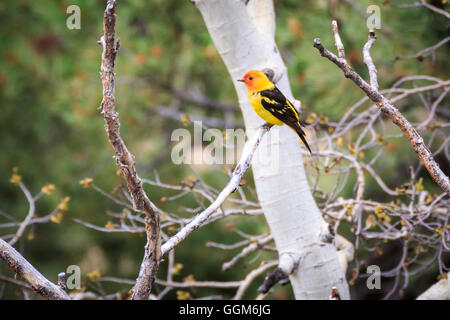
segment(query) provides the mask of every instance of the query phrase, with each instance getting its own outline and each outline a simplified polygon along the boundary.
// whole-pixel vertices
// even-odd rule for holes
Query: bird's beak
[[[244,79],[240,79],[236,81],[241,82],[245,83],[247,81]]]

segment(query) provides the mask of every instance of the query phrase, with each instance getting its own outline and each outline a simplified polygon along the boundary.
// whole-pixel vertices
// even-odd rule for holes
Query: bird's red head
[[[237,80],[244,83],[247,87],[249,91],[256,91],[265,90],[274,85],[272,84],[264,73],[258,70],[252,70],[248,72],[244,75],[243,79]]]

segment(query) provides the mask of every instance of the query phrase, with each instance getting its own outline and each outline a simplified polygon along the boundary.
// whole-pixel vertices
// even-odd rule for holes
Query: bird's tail
[[[307,142],[305,138],[305,134],[306,135],[302,128],[299,126],[298,125],[295,129],[296,132],[306,147],[309,151],[311,153],[312,153],[311,149]]]

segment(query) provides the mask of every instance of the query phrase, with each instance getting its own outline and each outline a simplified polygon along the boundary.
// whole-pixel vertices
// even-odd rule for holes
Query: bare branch
[[[226,282],[212,281],[192,281],[178,282],[170,281],[156,280],[156,283],[167,287],[178,288],[194,288],[199,287],[222,288],[234,288],[239,287],[242,283],[242,281],[230,281]]]
[[[32,290],[32,286],[27,282],[19,280],[2,275],[0,275],[0,281],[7,282],[13,284],[22,288],[23,289],[27,289]]]
[[[276,269],[269,273],[266,277],[262,285],[258,288],[258,292],[265,294],[269,292],[273,286],[274,286],[278,283],[288,278],[288,274],[287,276],[282,269],[278,268],[276,268]]]
[[[133,199],[133,205],[135,210],[146,213],[146,221],[147,243],[145,247],[145,253],[138,278],[131,298],[140,300],[149,298],[151,290],[160,261],[160,233],[159,216],[156,208],[147,196],[143,188],[141,180],[137,173],[133,155],[128,150],[120,135],[120,124],[118,114],[115,110],[114,81],[114,68],[116,56],[119,48],[119,42],[115,35],[116,9],[117,4],[115,0],[108,0],[104,15],[104,34],[100,40],[103,49],[101,65],[101,76],[103,87],[103,99],[101,105],[102,112],[106,123],[106,129],[110,143],[114,149],[116,162],[127,182],[127,185]]]
[[[9,242],[10,245],[14,245],[19,239],[23,234],[26,228],[30,223],[35,213],[35,201],[29,191],[23,183],[18,184],[25,195],[29,204],[29,209],[28,213],[26,217],[20,225],[16,233],[12,239]]]
[[[123,226],[119,228],[113,227],[115,228],[100,227],[84,221],[77,219],[73,219],[74,221],[83,225],[88,228],[103,232],[114,233],[119,233],[123,232],[128,233],[143,233],[146,229],[143,227],[123,227]]]
[[[420,0],[420,4],[425,7],[432,11],[433,11],[441,15],[442,15],[448,19],[450,19],[450,14],[446,11],[438,8],[434,6],[429,4],[424,0]]]
[[[8,264],[9,268],[22,277],[29,283],[34,291],[46,298],[52,300],[70,300],[70,298],[64,290],[48,280],[38,271],[18,252],[11,246],[0,238],[0,258]]]
[[[441,188],[445,192],[450,196],[450,182],[448,178],[439,167],[439,166],[434,159],[432,154],[424,142],[423,138],[418,133],[408,120],[404,118],[397,108],[393,106],[391,102],[360,77],[345,60],[338,57],[323,47],[320,41],[317,37],[314,41],[314,47],[317,48],[322,56],[327,58],[339,67],[344,73],[345,77],[350,79],[357,84],[376,105],[379,109],[389,117],[392,122],[398,126],[410,143],[418,155],[421,161],[434,180]],[[450,86],[450,81],[445,81],[446,86]],[[369,54],[367,49],[366,52]]]
[[[370,50],[372,46],[376,39],[375,31],[371,30],[369,32],[368,40],[364,46],[363,50],[364,62],[367,66],[368,70],[369,70],[370,84],[373,90],[378,91],[377,69],[376,68],[374,64],[370,54]]]
[[[338,29],[338,25],[336,20],[333,20],[332,23],[332,32],[334,37],[335,43],[336,49],[337,47],[338,57],[344,59],[345,59],[345,52],[344,47],[339,34]]]
[[[67,277],[65,272],[62,272],[58,274],[58,281],[57,283],[59,287],[63,290],[67,289],[66,288],[67,281]]]
[[[450,19],[450,14],[447,12],[434,6],[429,4],[424,0],[420,0],[417,2],[404,4],[400,4],[396,5],[397,7],[402,8],[410,8],[423,6],[429,9],[430,10],[442,15],[448,19]]]
[[[223,203],[239,186],[239,184],[244,174],[249,167],[253,156],[265,133],[270,130],[271,126],[266,124],[259,128],[259,130],[255,133],[253,138],[246,143],[240,160],[237,165],[227,185],[220,193],[212,204],[205,210],[199,214],[189,223],[176,234],[162,245],[161,250],[162,255],[171,250],[186,238],[190,234],[204,224],[213,213],[218,210]]]
[[[254,239],[254,240],[250,245],[246,247],[237,255],[233,257],[230,261],[223,264],[222,269],[224,271],[228,270],[233,266],[241,259],[256,251],[272,241],[273,241],[273,237],[271,235],[267,235],[267,236],[261,239]]]
[[[404,56],[396,57],[394,61],[399,61],[397,60],[416,58],[420,60],[429,55],[432,54],[434,55],[437,49],[441,47],[445,44],[450,41],[450,36],[449,36],[440,41],[436,44],[430,47],[424,49],[413,55]]]
[[[234,297],[233,296],[233,300],[240,300],[245,292],[245,291],[251,284],[255,279],[257,277],[263,273],[268,269],[276,265],[277,265],[278,261],[274,261],[264,262],[264,264],[248,273],[244,280],[242,281]]]

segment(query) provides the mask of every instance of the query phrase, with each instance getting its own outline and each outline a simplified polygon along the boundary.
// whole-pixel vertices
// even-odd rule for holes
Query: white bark
[[[447,275],[447,279],[444,278],[439,281],[428,289],[417,298],[417,300],[450,300],[450,271]]]
[[[354,259],[354,255],[355,251],[353,244],[344,237],[337,234],[336,239],[336,245],[338,252],[337,251],[339,261],[342,269],[346,271],[348,267],[348,263],[352,261]]]
[[[285,126],[273,128],[264,138],[256,153],[252,165],[258,197],[275,241],[279,253],[281,266],[284,271],[291,272],[290,279],[296,299],[329,299],[332,287],[336,287],[343,299],[349,299],[349,292],[344,273],[340,265],[334,245],[322,242],[328,229],[313,199],[306,178],[302,161],[302,154],[299,140],[295,133]],[[285,67],[274,40],[275,18],[272,0],[251,0],[247,6],[242,0],[195,0],[194,3],[200,11],[210,34],[228,70],[235,85],[245,122],[247,135],[252,138],[257,128],[264,122],[255,113],[249,103],[245,86],[237,82],[248,70],[270,68],[275,71],[278,87],[288,98],[293,99]]]

